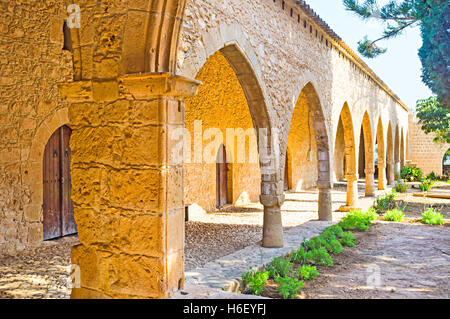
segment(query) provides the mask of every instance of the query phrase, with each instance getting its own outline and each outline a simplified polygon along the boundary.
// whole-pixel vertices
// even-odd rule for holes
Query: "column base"
[[[339,210],[341,212],[348,212],[352,210],[360,210],[362,209],[357,207],[351,206],[346,206],[344,205],[340,207]]]

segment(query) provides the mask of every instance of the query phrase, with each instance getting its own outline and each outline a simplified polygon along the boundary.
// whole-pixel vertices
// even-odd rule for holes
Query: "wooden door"
[[[219,149],[217,156],[216,171],[216,187],[217,203],[217,207],[221,207],[227,204],[228,200],[227,179],[227,173],[226,152],[225,147],[222,145]]]
[[[289,173],[288,160],[288,156],[286,155],[285,169],[284,172],[284,190],[287,191],[289,190]]]
[[[73,205],[71,197],[70,160],[70,150],[69,143],[71,132],[70,127],[64,126],[56,131],[50,138],[45,148],[43,164],[43,224],[44,240],[55,238],[76,233],[76,226],[73,214]]]

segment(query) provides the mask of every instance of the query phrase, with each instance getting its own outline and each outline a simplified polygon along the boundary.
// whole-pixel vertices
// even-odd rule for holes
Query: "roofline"
[[[365,73],[376,83],[389,95],[404,109],[409,112],[410,109],[405,104],[375,73],[354,51],[350,48],[314,10],[303,0],[291,0],[298,7],[330,37],[332,42],[337,49],[341,52],[350,60],[360,69]]]

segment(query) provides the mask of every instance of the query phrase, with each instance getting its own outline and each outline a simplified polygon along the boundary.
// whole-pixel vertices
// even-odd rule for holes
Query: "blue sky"
[[[367,64],[391,89],[410,109],[414,108],[416,100],[429,97],[433,93],[421,82],[421,64],[418,55],[418,51],[422,43],[419,26],[412,29],[409,29],[400,36],[390,40],[378,42],[381,47],[387,47],[388,51],[384,54],[372,59],[362,58]],[[341,0],[305,0],[312,8],[347,44],[353,50],[357,53],[357,42],[367,35],[372,40],[380,37],[383,30],[383,24],[373,19],[364,21],[359,18],[353,13],[345,10]]]

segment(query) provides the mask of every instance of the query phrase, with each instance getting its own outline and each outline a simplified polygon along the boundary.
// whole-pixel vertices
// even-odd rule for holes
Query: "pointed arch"
[[[309,81],[301,91],[294,108],[289,125],[288,143],[286,147],[286,154],[289,164],[289,156],[287,153],[287,149],[290,149],[291,164],[289,168],[291,171],[291,183],[293,188],[297,190],[314,186],[319,186],[319,218],[322,220],[331,220],[331,206],[321,205],[320,194],[326,192],[329,199],[329,190],[331,187],[331,168],[329,154],[328,136],[325,119],[319,97],[313,84]]]
[[[346,206],[340,208],[343,210],[347,210],[355,205],[358,197],[356,163],[356,152],[355,137],[353,121],[351,114],[350,109],[346,101],[343,106],[341,111],[340,116],[344,130],[345,164],[345,177],[347,181],[347,193]]]
[[[393,131],[392,126],[390,120],[388,124],[387,135],[386,155],[387,159],[387,166],[386,170],[387,178],[388,185],[393,185],[394,181],[394,166],[395,162],[394,155],[394,144]]]
[[[362,124],[362,134],[364,138],[364,170],[366,183],[365,192],[365,196],[374,196],[374,183],[373,179],[374,177],[374,148],[372,134],[372,126],[370,118],[367,111],[364,114]]]
[[[403,128],[401,128],[401,132],[400,149],[400,161],[401,169],[404,165],[405,167],[405,143],[404,132]]]
[[[378,163],[378,189],[380,190],[384,190],[385,188],[385,171],[386,163],[385,146],[384,133],[382,121],[381,116],[380,117],[378,121],[376,136],[377,149],[378,155],[377,153]]]

